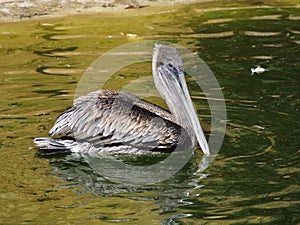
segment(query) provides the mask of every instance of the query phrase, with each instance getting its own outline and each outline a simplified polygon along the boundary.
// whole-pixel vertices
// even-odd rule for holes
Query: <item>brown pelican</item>
[[[185,133],[194,147],[198,141],[203,153],[210,156],[210,151],[189,94],[185,80],[182,60],[176,49],[168,46],[156,44],[154,50],[152,61],[152,70],[155,85],[161,96],[166,102],[171,112],[129,93],[120,91],[106,90],[101,90],[93,92],[75,99],[72,108],[67,110],[59,116],[49,134],[53,138],[35,138],[34,143],[42,149],[54,151],[67,150],[74,152],[134,153],[136,154],[154,152],[170,152],[175,149],[181,138]]]

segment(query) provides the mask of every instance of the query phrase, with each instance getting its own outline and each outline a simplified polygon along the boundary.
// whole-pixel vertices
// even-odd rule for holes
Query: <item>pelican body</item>
[[[74,100],[73,106],[58,117],[53,127],[49,132],[50,138],[35,138],[34,143],[42,149],[56,152],[67,150],[67,151],[83,153],[88,152],[113,153],[130,153],[137,154],[159,152],[172,152],[183,139],[188,138],[192,146],[195,146],[198,142],[204,154],[210,155],[209,148],[190,97],[185,80],[181,57],[175,48],[162,45],[155,45],[152,61],[152,69],[155,85],[161,96],[166,102],[170,111],[164,109],[127,92],[108,90],[99,90],[80,97]]]

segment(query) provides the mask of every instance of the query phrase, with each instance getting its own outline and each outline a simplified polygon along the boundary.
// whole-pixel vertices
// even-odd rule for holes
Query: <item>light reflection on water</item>
[[[27,149],[32,143],[32,137],[46,135],[57,115],[70,105],[81,74],[96,57],[110,49],[128,41],[117,32],[109,39],[107,31],[87,31],[82,24],[52,21],[51,26],[40,24],[31,29],[28,35],[16,32],[1,32],[1,58],[6,66],[1,66],[1,122],[0,127],[3,133],[0,145],[1,149],[1,175],[4,181],[1,187],[3,202],[12,207],[0,210],[2,223],[39,222],[48,221],[42,213],[48,212],[49,221],[54,218],[61,222],[80,223],[103,221],[108,222],[158,224],[198,224],[205,223],[232,224],[258,223],[271,224],[296,224],[300,222],[297,206],[299,202],[299,84],[298,74],[300,62],[300,52],[299,43],[300,37],[299,8],[277,8],[270,7],[235,10],[220,10],[193,16],[183,14],[189,22],[182,25],[179,20],[175,30],[178,35],[170,35],[170,30],[150,33],[141,31],[140,37],[172,40],[186,45],[208,63],[219,81],[226,99],[228,118],[226,138],[218,156],[206,171],[199,171],[201,156],[199,149],[182,170],[169,180],[158,184],[139,186],[114,183],[97,174],[83,159],[71,155],[49,156],[35,155],[36,149]],[[135,80],[145,80],[147,89],[154,90],[147,78],[151,73],[144,71],[139,64],[120,72],[107,84],[108,88],[120,87],[130,84],[139,85]],[[188,81],[201,120],[210,123],[210,113],[207,103],[192,81]],[[153,163],[166,156],[119,156],[128,163]],[[251,76],[250,68],[260,65],[270,70],[262,74]],[[171,16],[163,22],[171,27],[174,22]],[[23,34],[23,44],[18,41]],[[152,23],[146,19],[146,23]]]

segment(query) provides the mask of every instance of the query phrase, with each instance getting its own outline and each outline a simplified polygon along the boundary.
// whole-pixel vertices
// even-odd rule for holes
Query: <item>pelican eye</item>
[[[168,63],[167,66],[170,72],[178,78],[179,76],[179,71],[177,67],[170,63]]]

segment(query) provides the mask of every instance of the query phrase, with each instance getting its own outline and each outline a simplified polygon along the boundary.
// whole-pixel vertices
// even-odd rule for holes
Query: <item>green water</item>
[[[299,116],[300,20],[300,8],[295,6],[284,6],[277,2],[278,6],[254,5],[204,5],[210,8],[203,10],[203,3],[183,7],[172,13],[142,13],[138,16],[120,16],[84,15],[53,19],[42,19],[0,24],[0,99],[1,158],[0,171],[0,224],[110,224],[114,223],[131,224],[300,224],[300,195],[299,142],[300,128]],[[206,171],[200,172],[198,167],[201,156],[199,148],[186,166],[173,177],[159,184],[139,186],[113,183],[95,172],[84,160],[70,155],[42,156],[32,143],[34,137],[45,136],[58,115],[72,104],[77,84],[87,67],[97,58],[109,50],[122,44],[149,39],[175,42],[197,53],[211,68],[219,82],[226,100],[228,121],[225,139],[218,155]],[[109,89],[120,89],[135,80],[151,75],[151,67],[148,63],[134,65],[116,73],[105,86]],[[188,82],[201,121],[210,124],[210,110],[202,94],[192,82]],[[124,159],[129,162],[149,163],[158,161],[160,156],[143,156]],[[251,75],[250,69],[260,65],[270,70],[264,73]],[[127,38],[128,33],[138,34],[138,38]],[[159,98],[149,99],[164,106]]]

